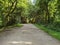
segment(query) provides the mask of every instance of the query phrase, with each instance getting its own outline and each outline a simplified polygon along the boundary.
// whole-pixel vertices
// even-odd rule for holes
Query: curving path
[[[32,24],[22,24],[25,25],[21,28],[16,28],[12,29],[14,28],[10,29],[10,31],[7,30],[7,31],[0,33],[0,45],[60,45],[60,41],[57,40],[53,38],[43,31],[38,29],[39,28],[37,28]]]

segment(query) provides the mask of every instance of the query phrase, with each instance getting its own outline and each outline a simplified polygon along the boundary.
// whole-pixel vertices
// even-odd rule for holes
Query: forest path
[[[25,25],[21,28],[15,28],[10,30],[12,31],[7,31],[0,33],[0,45],[60,45],[60,41],[58,41],[50,36],[46,33],[44,31],[40,30],[32,24],[22,24]]]

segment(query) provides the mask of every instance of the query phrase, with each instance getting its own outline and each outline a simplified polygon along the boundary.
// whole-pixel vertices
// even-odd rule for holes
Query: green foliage
[[[19,24],[15,24],[14,27],[22,27],[24,25],[17,23]]]
[[[32,0],[0,0],[0,27],[5,27],[19,23],[41,23],[48,26],[48,28],[55,29],[55,30],[60,28],[60,8],[59,10],[60,6],[60,1],[58,0],[36,0],[32,2],[30,1]],[[59,31],[60,31],[60,30],[56,30]]]
[[[36,28],[37,26],[38,28],[43,30],[53,37],[59,40],[60,40],[60,32],[55,31],[52,29],[50,29],[43,25],[39,24],[35,24]]]
[[[0,26],[4,26],[5,27],[16,24],[17,23],[21,23],[20,19],[21,21],[21,17],[25,16],[25,18],[28,14],[28,10],[27,12],[28,7],[28,3],[27,0],[0,0],[0,23],[1,25]]]

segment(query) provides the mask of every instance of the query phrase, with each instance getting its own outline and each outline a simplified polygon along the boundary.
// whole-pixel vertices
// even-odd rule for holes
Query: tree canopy
[[[54,26],[59,25],[60,25],[60,8],[59,10],[60,6],[60,1],[58,0],[0,0],[0,27],[4,27],[15,24],[20,23],[39,23],[40,24],[41,23],[46,25],[53,24]]]

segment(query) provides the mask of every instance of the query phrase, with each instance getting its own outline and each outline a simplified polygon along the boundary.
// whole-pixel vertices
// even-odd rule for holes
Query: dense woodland
[[[39,24],[43,24],[44,26],[54,30],[59,31],[60,31],[60,0],[32,0],[34,1],[28,0],[0,0],[0,28],[6,27],[12,25],[16,24],[20,23],[18,24],[25,23],[34,23],[32,24],[36,23]],[[58,30],[56,30],[56,29],[57,29]]]

